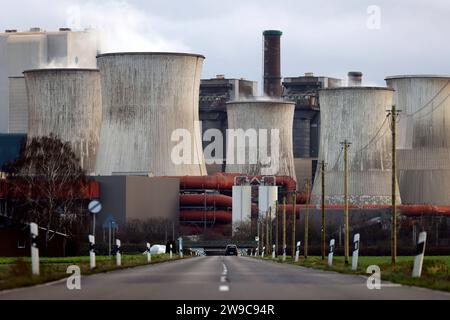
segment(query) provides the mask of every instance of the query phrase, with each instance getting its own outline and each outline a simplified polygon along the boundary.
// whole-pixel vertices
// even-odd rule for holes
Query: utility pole
[[[264,226],[265,228],[264,218],[262,218],[260,222],[261,224],[261,252],[260,250],[261,254],[263,251],[264,246],[265,248],[265,230]]]
[[[278,205],[279,203],[277,199],[275,206],[275,249],[276,255],[279,255],[279,212]]]
[[[292,199],[293,202],[292,207],[292,243],[292,258],[296,257],[295,256],[296,240],[296,207],[297,195],[295,191],[293,192]]]
[[[397,183],[396,176],[396,151],[397,131],[396,133],[397,117],[401,110],[397,110],[395,105],[393,105],[391,110],[388,112],[388,116],[391,116],[391,121],[392,143],[392,206],[391,229],[391,260],[392,264],[396,264],[397,256],[397,227],[396,196],[396,187]]]
[[[326,220],[325,213],[325,169],[326,165],[325,161],[321,161],[321,201],[322,217],[321,248],[322,260],[325,260],[326,250],[326,225],[325,218]]]
[[[266,240],[265,244],[267,255],[271,254],[270,253],[270,249],[271,245],[270,246],[270,241],[269,220],[269,216],[267,213],[265,218],[266,230]],[[269,210],[270,212],[270,207]]]
[[[340,144],[344,147],[344,201],[345,227],[345,264],[348,265],[349,263],[349,245],[350,241],[349,228],[349,214],[348,191],[348,150],[351,144],[348,140],[346,140]]]
[[[309,199],[310,187],[310,183],[309,179],[307,179],[306,186],[307,199],[306,201],[305,220],[305,225],[304,244],[304,256],[306,260],[308,256],[309,230]]]
[[[269,213],[268,224],[269,228],[268,243],[268,253],[272,254],[273,236],[273,227],[272,212],[272,207],[269,207]]]
[[[261,239],[260,232],[260,224],[259,217],[258,215],[257,222],[257,239],[258,237],[257,246],[257,250],[259,254],[260,246]]]
[[[283,199],[283,214],[282,221],[283,233],[282,237],[283,247],[283,258],[285,257],[286,251],[286,243],[287,245],[286,238],[286,196],[284,196]]]

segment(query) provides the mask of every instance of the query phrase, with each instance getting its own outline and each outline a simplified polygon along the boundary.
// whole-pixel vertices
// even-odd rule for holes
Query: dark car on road
[[[226,249],[225,250],[225,256],[238,256],[238,249],[236,245],[227,245]]]

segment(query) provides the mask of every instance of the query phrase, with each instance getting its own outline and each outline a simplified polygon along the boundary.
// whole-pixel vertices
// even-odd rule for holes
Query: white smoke
[[[41,64],[39,68],[42,69],[59,69],[72,68],[77,69],[75,68],[80,68],[79,64],[75,63],[71,63],[63,62],[55,60],[53,60],[45,64]]]
[[[67,23],[68,27],[79,30],[86,28],[95,29],[99,31],[100,37],[100,48],[101,53],[116,52],[172,51],[189,51],[188,47],[180,41],[168,39],[160,34],[153,26],[152,21],[154,20],[151,15],[142,11],[135,7],[125,0],[108,0],[104,1],[88,1],[84,3],[71,5],[67,9]]]

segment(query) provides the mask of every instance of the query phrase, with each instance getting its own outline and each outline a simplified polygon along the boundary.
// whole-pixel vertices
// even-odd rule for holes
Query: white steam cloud
[[[175,39],[169,39],[160,34],[152,25],[153,19],[151,15],[146,13],[131,5],[128,1],[109,0],[107,1],[89,1],[82,4],[78,4],[72,5],[67,8],[67,23],[68,27],[79,30],[86,28],[95,29],[100,32],[100,50],[102,53],[115,52],[126,52],[167,51],[172,52],[181,51],[186,52],[190,49],[180,41]]]

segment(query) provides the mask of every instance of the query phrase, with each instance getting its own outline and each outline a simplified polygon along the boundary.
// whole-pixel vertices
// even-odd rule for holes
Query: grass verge
[[[372,265],[376,265],[380,267],[382,280],[388,281],[404,285],[423,287],[431,289],[450,292],[450,256],[433,256],[425,257],[421,278],[412,278],[412,273],[414,257],[405,256],[399,257],[396,265],[391,265],[391,257],[371,257],[365,256],[359,257],[358,269],[355,271],[351,271],[351,256],[349,265],[345,265],[343,257],[335,257],[333,261],[333,266],[329,267],[326,259],[321,261],[321,257],[311,256],[306,259],[300,256],[299,262],[295,262],[291,257],[287,257],[286,262],[283,262],[281,257],[276,258],[275,262],[286,263],[311,268],[348,274],[356,274],[369,276],[366,272],[367,268]],[[270,256],[263,260],[272,260]]]
[[[88,275],[130,268],[139,266],[148,265],[146,255],[122,255],[122,264],[119,268],[116,264],[115,257],[103,256],[97,256],[96,259],[97,268],[90,270],[89,261],[89,257],[44,258],[40,258],[40,276],[31,276],[31,258],[0,258],[0,290],[4,290],[41,284],[62,279],[71,276],[66,273],[68,266],[75,265],[81,268],[81,275]],[[168,254],[156,255],[152,256],[152,264],[173,261],[180,259],[178,255],[174,255],[171,261]]]

